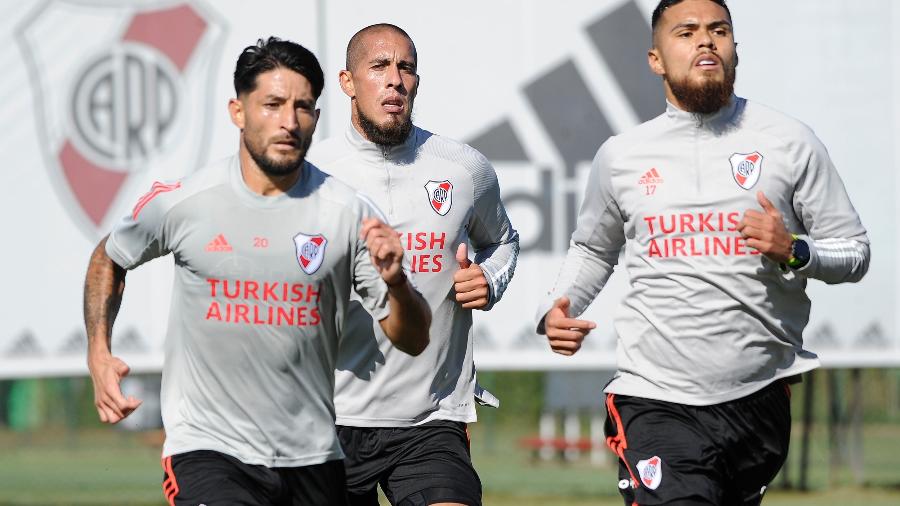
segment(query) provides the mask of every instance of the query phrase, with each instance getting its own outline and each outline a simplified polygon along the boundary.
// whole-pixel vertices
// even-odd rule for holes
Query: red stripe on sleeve
[[[139,199],[132,212],[132,219],[136,220],[143,207],[147,205],[151,200],[160,194],[168,192],[180,188],[181,184],[180,182],[172,184],[165,184],[158,182],[154,182],[149,192],[144,195]]]

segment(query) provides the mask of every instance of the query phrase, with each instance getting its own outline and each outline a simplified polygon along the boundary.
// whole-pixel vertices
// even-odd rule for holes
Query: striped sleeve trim
[[[517,264],[517,260],[520,249],[517,234],[515,234],[514,241],[510,242],[508,246],[512,246],[512,250],[504,263],[496,271],[492,271],[489,267],[487,263],[480,264],[486,275],[490,288],[490,299],[488,308],[492,307],[502,296],[510,282]]]
[[[811,247],[811,260],[805,269],[799,270],[809,276],[831,284],[836,283],[859,281],[867,273],[870,257],[870,249],[867,243],[852,239],[836,238],[828,238],[816,240],[801,236]]]

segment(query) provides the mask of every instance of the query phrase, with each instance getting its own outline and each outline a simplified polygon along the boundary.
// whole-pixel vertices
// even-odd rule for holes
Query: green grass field
[[[0,505],[164,505],[160,485],[162,473],[159,463],[158,439],[152,434],[137,434],[103,428],[72,432],[60,431],[29,434],[0,431]],[[516,440],[529,429],[521,426],[476,424],[473,428],[473,456],[483,480],[486,506],[597,506],[622,504],[615,491],[615,471],[612,466],[595,467],[586,459],[567,464],[559,462],[534,462],[529,451],[517,447]],[[865,486],[854,486],[851,473],[847,469],[829,477],[826,435],[823,430],[816,430],[812,454],[811,492],[803,493],[774,489],[763,503],[769,506],[805,505],[830,506],[895,506],[900,503],[900,424],[868,424],[865,431]],[[796,455],[791,455],[791,472],[796,480]],[[835,485],[830,489],[826,486],[831,478]]]

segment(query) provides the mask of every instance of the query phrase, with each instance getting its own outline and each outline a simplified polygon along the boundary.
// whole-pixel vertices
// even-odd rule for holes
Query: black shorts
[[[481,482],[471,462],[466,424],[452,421],[433,421],[419,426],[399,428],[373,428],[338,426],[338,435],[344,452],[350,501],[353,506],[378,506],[376,485],[380,485],[388,500],[395,506],[417,506],[443,502],[453,502],[474,506],[481,506]]]
[[[612,394],[607,395],[606,443],[619,457],[619,489],[627,505],[758,505],[767,486],[779,471],[787,456],[791,428],[790,391],[787,382],[779,380],[760,391],[740,399],[710,406],[692,406]]]
[[[273,468],[257,465],[248,465],[230,456],[214,451],[201,450],[178,454],[163,459],[162,463],[164,470],[163,486],[164,494],[170,506],[223,506],[227,505],[256,506],[282,505],[325,506],[348,506],[344,468],[342,460],[333,460],[321,464],[298,467]]]

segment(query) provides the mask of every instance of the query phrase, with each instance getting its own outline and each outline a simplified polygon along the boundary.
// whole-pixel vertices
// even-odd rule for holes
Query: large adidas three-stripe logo
[[[664,111],[664,94],[660,80],[647,68],[646,53],[651,34],[648,21],[634,0],[629,0],[617,8],[590,22],[583,30],[593,51],[588,57],[581,52],[548,69],[522,86],[521,90],[545,135],[556,149],[563,164],[560,171],[545,169],[540,172],[540,193],[508,192],[503,197],[507,207],[530,205],[539,207],[538,213],[545,222],[541,233],[534,234],[534,240],[522,242],[522,251],[565,251],[577,214],[577,201],[583,188],[572,188],[577,166],[592,159],[600,145],[615,133],[612,124],[622,124],[621,118],[615,123],[610,119],[609,107],[600,106],[597,99],[606,104],[623,97],[626,102],[624,109],[633,112],[632,121],[644,122]],[[533,163],[524,146],[533,144],[508,117],[467,141],[494,163],[520,167],[524,163]],[[599,59],[620,90],[601,89],[586,77],[585,66],[597,66],[597,62],[585,62],[586,58]],[[563,226],[564,230],[552,234],[551,223]],[[549,200],[564,199],[564,206],[554,206]],[[563,209],[564,216],[555,216],[555,209]],[[564,176],[564,181],[558,181],[560,175]]]

